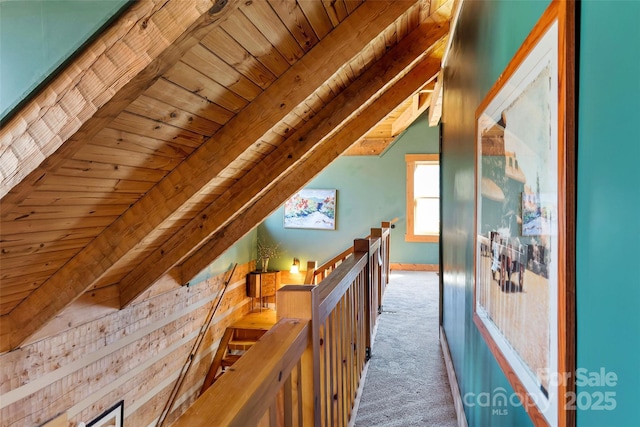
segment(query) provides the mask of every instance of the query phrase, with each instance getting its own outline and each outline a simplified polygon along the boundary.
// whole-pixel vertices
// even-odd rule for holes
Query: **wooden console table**
[[[246,285],[247,296],[253,298],[258,298],[260,309],[261,310],[265,302],[265,298],[267,298],[275,296],[276,291],[281,285],[281,271],[270,271],[264,272],[258,271],[254,271],[247,274]],[[252,304],[252,310],[253,308],[253,302]]]

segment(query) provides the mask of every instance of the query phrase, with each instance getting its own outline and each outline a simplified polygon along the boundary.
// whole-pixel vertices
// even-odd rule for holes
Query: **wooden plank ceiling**
[[[453,0],[324,0],[197,0],[152,0],[136,3],[0,131],[1,214],[0,351],[13,350],[88,291],[111,288],[124,308],[167,272],[184,283],[242,237],[340,154],[378,154],[434,101],[433,93],[448,35]]]

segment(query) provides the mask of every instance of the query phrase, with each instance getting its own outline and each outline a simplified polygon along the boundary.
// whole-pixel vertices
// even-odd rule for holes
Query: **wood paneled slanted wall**
[[[9,425],[36,425],[66,410],[71,421],[88,420],[119,399],[124,399],[127,424],[146,426],[160,413],[170,383],[180,369],[184,348],[199,326],[205,301],[212,301],[214,290],[181,287],[224,253],[331,162],[389,118],[397,133],[413,119],[398,112],[415,101],[415,114],[427,105],[424,95],[440,71],[454,0],[346,0],[324,1],[292,0],[151,0],[136,2],[0,129],[0,350],[3,371],[0,416]],[[228,320],[247,309],[240,278],[247,265],[237,271]],[[184,392],[185,406],[193,394]]]
[[[119,307],[128,307],[159,278],[168,273],[184,284],[344,151],[414,97],[438,75],[449,26],[448,21],[453,0],[339,0],[334,2],[269,0],[249,2],[233,0],[137,2],[58,77],[0,130],[1,224],[3,233],[0,245],[3,266],[0,276],[0,352],[20,347],[88,291],[110,292]]]
[[[72,425],[92,420],[115,403],[124,399],[125,424],[129,426],[148,426],[157,419],[162,410],[210,307],[216,303],[227,275],[223,274],[191,287],[180,286],[169,277],[165,277],[149,290],[144,301],[135,303],[123,310],[107,309],[109,313],[53,336],[47,337],[0,356],[1,377],[0,402],[0,424],[4,427],[37,426],[65,411]],[[196,398],[220,339],[227,325],[237,320],[249,311],[250,299],[246,297],[245,275],[255,267],[255,261],[237,267],[204,341],[178,396],[173,411],[166,420],[170,422],[182,413]]]

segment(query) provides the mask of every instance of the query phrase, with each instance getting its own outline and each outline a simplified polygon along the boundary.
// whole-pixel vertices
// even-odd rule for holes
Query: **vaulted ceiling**
[[[163,275],[170,274],[183,284],[208,265],[341,154],[361,155],[378,154],[427,107],[433,124],[438,122],[441,60],[446,47],[453,0],[195,0],[150,0],[136,3],[0,130],[1,217],[0,312],[0,352],[16,348],[85,293],[108,288],[122,307],[128,306]]]

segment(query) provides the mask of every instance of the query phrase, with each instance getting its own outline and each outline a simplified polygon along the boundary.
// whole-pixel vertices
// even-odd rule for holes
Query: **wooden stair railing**
[[[222,290],[216,304],[211,306],[204,323],[201,327],[185,363],[182,368],[169,396],[169,397],[160,415],[156,424],[156,427],[162,427],[172,409],[184,380],[203,341],[206,333],[221,303],[230,282],[237,267],[237,262],[233,267],[226,281],[224,282]]]
[[[353,407],[365,364],[370,355],[372,336],[378,315],[379,285],[384,282],[382,273],[389,270],[383,248],[388,242],[388,228],[381,236],[354,240],[353,255],[343,261],[319,285],[289,285],[277,290],[278,323],[260,339],[223,375],[173,424],[178,427],[219,425],[232,426],[346,426],[352,416]]]
[[[199,394],[203,393],[227,370],[225,369],[235,364],[246,351],[250,348],[266,333],[268,329],[253,329],[231,326],[226,328],[225,332],[218,346],[211,365]]]
[[[248,350],[246,354],[236,362],[233,369],[226,373],[197,400],[172,426],[177,427],[233,426],[244,427],[261,425],[278,426],[288,425],[299,426],[304,424],[298,422],[301,418],[295,417],[295,423],[285,422],[300,413],[303,400],[300,385],[301,379],[301,357],[309,346],[310,332],[310,325],[308,321],[297,319],[282,319]]]
[[[312,281],[308,283],[305,280],[305,284],[317,284],[323,280],[341,263],[347,258],[353,254],[353,247],[350,247],[338,255],[333,258],[314,270],[312,278]]]
[[[307,271],[304,282],[306,284],[317,284],[325,278],[343,261],[353,254],[353,247],[349,247],[344,251],[328,261],[319,267],[316,267],[316,261],[309,261],[307,267]],[[373,236],[383,238],[383,254],[387,267],[389,264],[390,229],[394,223],[398,221],[398,217],[392,220],[381,223],[381,228],[372,228],[370,235],[364,239],[367,239]],[[389,270],[383,271],[384,277],[384,286],[388,281]]]

